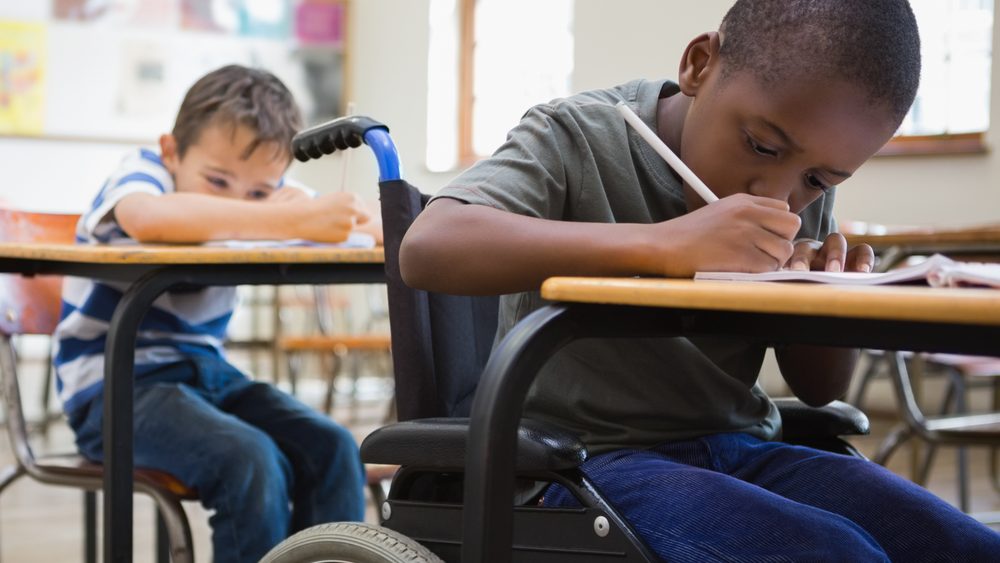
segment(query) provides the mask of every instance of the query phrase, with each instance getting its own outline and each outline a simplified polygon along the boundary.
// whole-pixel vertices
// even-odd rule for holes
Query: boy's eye
[[[206,176],[205,179],[212,185],[217,188],[225,189],[229,186],[226,180],[222,178],[214,177],[210,176]]]
[[[819,190],[825,192],[830,189],[830,186],[826,184],[815,175],[806,173],[805,180],[808,187],[812,189]]]
[[[255,200],[259,200],[266,199],[270,194],[270,192],[262,190],[252,190],[247,195],[248,199]]]
[[[760,155],[770,157],[774,157],[778,156],[778,152],[774,150],[762,145],[747,134],[746,138],[748,145],[752,151]]]

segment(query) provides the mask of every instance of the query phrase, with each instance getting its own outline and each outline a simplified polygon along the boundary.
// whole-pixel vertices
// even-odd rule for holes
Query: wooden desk
[[[1000,225],[983,225],[964,228],[910,228],[890,229],[881,234],[845,234],[850,246],[865,243],[870,244],[881,259],[879,266],[882,271],[889,269],[908,256],[923,254],[941,253],[955,256],[1000,255]]]
[[[94,246],[55,244],[0,243],[0,272],[27,275],[68,275],[125,282],[129,284],[110,321],[105,354],[104,415],[103,426],[105,450],[104,511],[104,561],[127,562],[132,560],[133,380],[135,340],[140,321],[158,296],[176,285],[260,285],[358,283],[385,283],[382,249],[346,249],[326,247],[238,248],[164,245]]]
[[[729,336],[767,344],[794,343],[835,346],[935,351],[1000,356],[1000,291],[988,290],[903,287],[852,287],[821,285],[748,283],[653,279],[552,278],[544,283],[541,296],[554,302],[523,319],[506,336],[494,352],[485,369],[472,406],[463,513],[463,561],[501,561],[510,550],[512,479],[516,432],[526,394],[539,369],[559,349],[573,340],[592,337]]]

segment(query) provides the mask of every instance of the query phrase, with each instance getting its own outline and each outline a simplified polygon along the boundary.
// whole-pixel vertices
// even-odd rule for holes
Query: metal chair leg
[[[957,452],[958,494],[958,504],[961,511],[966,513],[970,512],[969,483],[968,458],[968,452],[966,447],[958,446]],[[966,390],[965,381],[961,373],[956,373],[953,383],[955,390],[955,411],[959,414],[964,414],[968,412],[966,401]]]
[[[84,560],[88,563],[97,563],[97,508],[96,491],[85,490],[84,493]]]
[[[900,424],[890,432],[880,445],[878,450],[871,460],[876,463],[885,466],[889,459],[896,449],[912,436],[912,432],[906,424]]]
[[[926,452],[925,452],[918,472],[914,479],[914,482],[925,487],[929,479],[929,475],[937,450],[937,444],[930,443],[926,445]]]
[[[871,381],[878,373],[879,367],[883,360],[884,356],[876,356],[865,350],[864,355],[868,357],[869,361],[867,367],[859,379],[852,393],[847,402],[862,410],[862,405],[867,387]]]
[[[189,524],[180,501],[173,497],[165,497],[154,490],[144,491],[153,498],[157,509],[157,551],[159,555],[161,548],[159,538],[161,534],[168,546],[169,561],[176,563],[192,563],[194,558],[191,533]]]
[[[156,559],[157,563],[170,563],[170,551],[169,547],[168,534],[165,521],[159,509],[154,507],[156,515]]]
[[[344,350],[334,350],[333,354],[321,354],[321,361],[324,362],[323,370],[326,375],[326,386],[322,406],[323,412],[329,416],[333,413],[334,402],[334,397],[336,389],[336,382],[343,368],[347,352]],[[325,365],[326,360],[330,360],[330,366]]]

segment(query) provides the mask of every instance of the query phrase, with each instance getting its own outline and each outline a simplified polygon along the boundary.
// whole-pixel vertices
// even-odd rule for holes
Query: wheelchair
[[[400,177],[398,155],[386,126],[368,117],[350,115],[301,132],[293,142],[294,155],[302,162],[366,144],[373,150],[378,166],[398,422],[378,429],[362,441],[361,454],[364,463],[400,465],[379,512],[380,526],[357,523],[329,523],[303,530],[278,545],[262,560],[268,563],[347,561],[358,563],[443,562],[518,563],[654,562],[659,560],[579,469],[589,454],[576,435],[550,424],[521,417],[522,403],[538,369],[545,360],[523,337],[527,331],[562,323],[558,338],[563,343],[581,336],[573,319],[559,321],[558,309],[542,308],[522,320],[490,354],[497,326],[498,298],[448,295],[415,290],[402,283],[397,256],[404,233],[430,199]],[[866,415],[843,402],[812,409],[794,399],[776,399],[784,424],[783,440],[851,455],[864,457],[839,436],[869,433]],[[580,501],[581,509],[549,508],[539,505],[541,493],[550,482],[565,486]],[[616,328],[649,336],[658,331],[655,321]],[[629,321],[606,318],[596,325],[621,324]]]

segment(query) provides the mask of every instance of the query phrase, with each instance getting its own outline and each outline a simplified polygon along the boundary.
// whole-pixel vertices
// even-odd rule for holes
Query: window
[[[913,106],[903,123],[896,138],[883,150],[883,154],[978,152],[983,150],[982,135],[989,127],[994,0],[911,0],[921,33],[923,67],[920,88]]]
[[[450,170],[491,153],[502,144],[508,131],[528,108],[538,103],[569,94],[573,65],[572,0],[430,0],[430,26],[427,165],[434,171]]]

